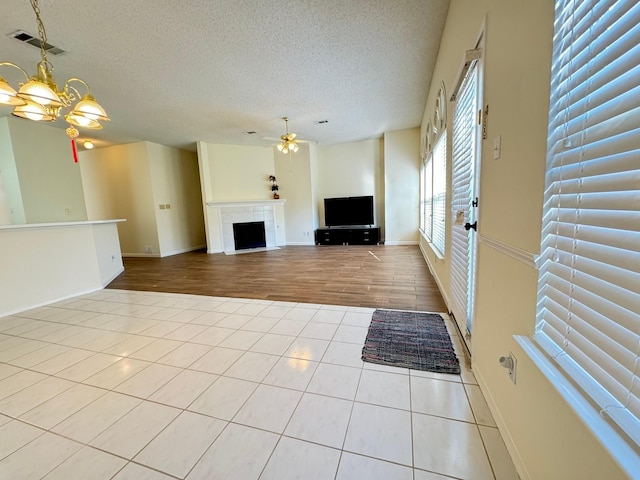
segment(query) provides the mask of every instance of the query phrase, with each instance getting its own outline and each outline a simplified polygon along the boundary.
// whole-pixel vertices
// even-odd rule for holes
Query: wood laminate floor
[[[162,258],[124,258],[125,271],[110,284],[107,288],[177,293],[311,303],[439,312],[446,312],[446,306],[434,280],[417,246],[382,246],[290,246],[275,250],[234,255],[214,254],[198,251]]]

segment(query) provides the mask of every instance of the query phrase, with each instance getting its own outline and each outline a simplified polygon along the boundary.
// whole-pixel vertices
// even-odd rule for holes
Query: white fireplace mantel
[[[275,200],[258,200],[236,201],[219,201],[207,202],[208,207],[215,207],[219,208],[226,207],[247,207],[263,206],[284,205],[287,199],[279,199]]]
[[[265,225],[266,248],[286,245],[284,222],[284,209],[285,199],[275,199],[273,200],[248,200],[214,201],[206,203],[207,233],[208,253],[233,252],[235,248],[233,236],[233,224],[246,222],[263,221]]]

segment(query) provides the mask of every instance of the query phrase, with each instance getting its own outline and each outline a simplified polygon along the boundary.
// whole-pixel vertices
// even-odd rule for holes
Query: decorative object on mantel
[[[272,175],[269,176],[269,180],[271,183],[271,190],[273,193],[273,198],[276,199],[280,199],[279,195],[278,190],[279,192],[279,186],[278,186],[276,181],[276,177]]]
[[[12,115],[34,121],[54,122],[60,115],[61,111],[64,107],[67,113],[63,117],[71,126],[66,130],[71,139],[74,159],[77,163],[75,152],[75,139],[77,135],[77,131],[74,126],[92,129],[102,129],[101,121],[109,121],[107,114],[91,94],[88,84],[79,78],[73,77],[67,79],[61,90],[57,85],[53,75],[53,66],[47,57],[47,51],[56,48],[48,43],[44,26],[40,14],[38,0],[29,0],[36,17],[40,40],[35,44],[38,39],[32,39],[34,46],[40,46],[41,60],[36,67],[36,73],[30,77],[26,71],[16,64],[9,62],[0,62],[0,66],[9,66],[19,70],[25,75],[26,82],[18,84],[18,92],[0,75],[0,104],[15,106]],[[71,83],[82,84],[87,91],[83,96]]]

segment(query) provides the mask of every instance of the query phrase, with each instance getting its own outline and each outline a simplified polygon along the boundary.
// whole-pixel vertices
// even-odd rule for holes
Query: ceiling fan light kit
[[[286,133],[280,137],[282,141],[276,145],[277,149],[284,154],[291,152],[296,153],[299,148],[296,139],[296,133],[289,133],[288,128],[288,117],[283,117],[284,122],[285,120]]]
[[[0,104],[9,105],[15,107],[12,113],[15,116],[35,121],[53,122],[60,116],[63,108],[70,111],[63,117],[70,125],[92,129],[102,129],[101,122],[109,121],[107,114],[91,94],[88,84],[79,78],[73,77],[68,79],[60,89],[57,85],[53,75],[53,65],[48,61],[46,48],[48,45],[45,29],[40,16],[40,9],[37,0],[29,0],[35,14],[38,27],[40,40],[41,60],[37,65],[36,74],[30,77],[24,69],[12,62],[0,62],[0,66],[8,66],[20,70],[26,78],[26,82],[19,84],[17,92],[4,78],[0,77]],[[77,88],[72,84],[85,86],[86,93],[82,96]]]

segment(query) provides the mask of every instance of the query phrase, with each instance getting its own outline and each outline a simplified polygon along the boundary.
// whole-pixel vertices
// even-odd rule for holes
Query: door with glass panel
[[[450,275],[451,309],[469,350],[471,350],[471,335],[473,327],[473,311],[475,296],[475,267],[476,259],[479,194],[479,175],[481,115],[480,82],[480,49],[467,51],[458,89],[454,90],[452,98],[455,102],[452,138],[452,184],[451,193],[452,219],[450,257]]]

